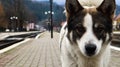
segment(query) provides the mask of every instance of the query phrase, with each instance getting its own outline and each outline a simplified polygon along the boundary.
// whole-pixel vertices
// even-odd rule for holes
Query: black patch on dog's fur
[[[80,11],[84,9],[80,4],[78,1],[79,0],[66,0],[66,4],[65,4],[67,12],[70,14],[68,15],[72,15],[72,16]]]
[[[112,19],[111,18],[106,16],[100,12],[98,12],[90,14],[92,15],[93,23],[93,31],[95,35],[98,39],[99,40],[103,40],[104,43],[106,39],[107,34],[106,36],[107,33],[109,36],[109,41],[111,41],[111,34],[109,33],[112,33]],[[96,24],[99,26],[95,27],[95,25]]]
[[[67,36],[70,41],[73,41],[75,43],[76,43],[76,39],[80,39],[85,32],[86,31],[85,27],[83,27],[84,18],[86,14],[86,13],[81,11],[81,12],[78,13],[73,16],[70,16],[68,19],[68,32]],[[72,38],[73,36],[72,40],[71,40],[70,35],[71,31],[72,33]]]

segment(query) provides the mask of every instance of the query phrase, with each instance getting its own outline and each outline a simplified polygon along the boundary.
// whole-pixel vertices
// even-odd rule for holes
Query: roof
[[[114,20],[119,21],[120,21],[120,14],[118,14],[114,19]]]

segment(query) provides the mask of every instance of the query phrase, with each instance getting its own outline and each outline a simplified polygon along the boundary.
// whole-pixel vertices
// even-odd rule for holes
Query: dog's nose
[[[89,56],[91,56],[95,54],[96,49],[96,45],[92,44],[88,44],[85,46],[86,54]]]

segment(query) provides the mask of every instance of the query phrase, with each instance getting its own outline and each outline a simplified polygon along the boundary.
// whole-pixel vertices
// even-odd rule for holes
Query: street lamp
[[[18,22],[17,24],[18,17],[14,16],[12,16],[10,17],[12,24],[11,22],[11,26],[12,30],[10,31],[14,32],[16,30],[17,32],[18,30]],[[17,29],[15,29],[15,28],[16,28]]]
[[[49,12],[45,12],[45,15],[49,14],[47,13]]]
[[[45,11],[45,15],[50,14],[51,14],[51,11]],[[53,10],[52,13],[53,14],[54,14]]]
[[[44,15],[45,13],[45,15],[49,15],[47,25],[48,25],[48,29],[49,31],[53,29],[49,29],[51,28],[50,24],[51,25],[50,21],[51,23],[50,14],[54,14],[54,12],[49,11],[45,11]]]

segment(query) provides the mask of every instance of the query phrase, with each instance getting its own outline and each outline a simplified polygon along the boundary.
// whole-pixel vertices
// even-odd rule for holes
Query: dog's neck
[[[80,63],[78,63],[78,67],[104,67],[100,65],[104,65],[101,63],[102,60],[98,58],[88,59],[90,58],[86,59],[83,59],[85,60]],[[80,65],[82,66],[79,66]]]

